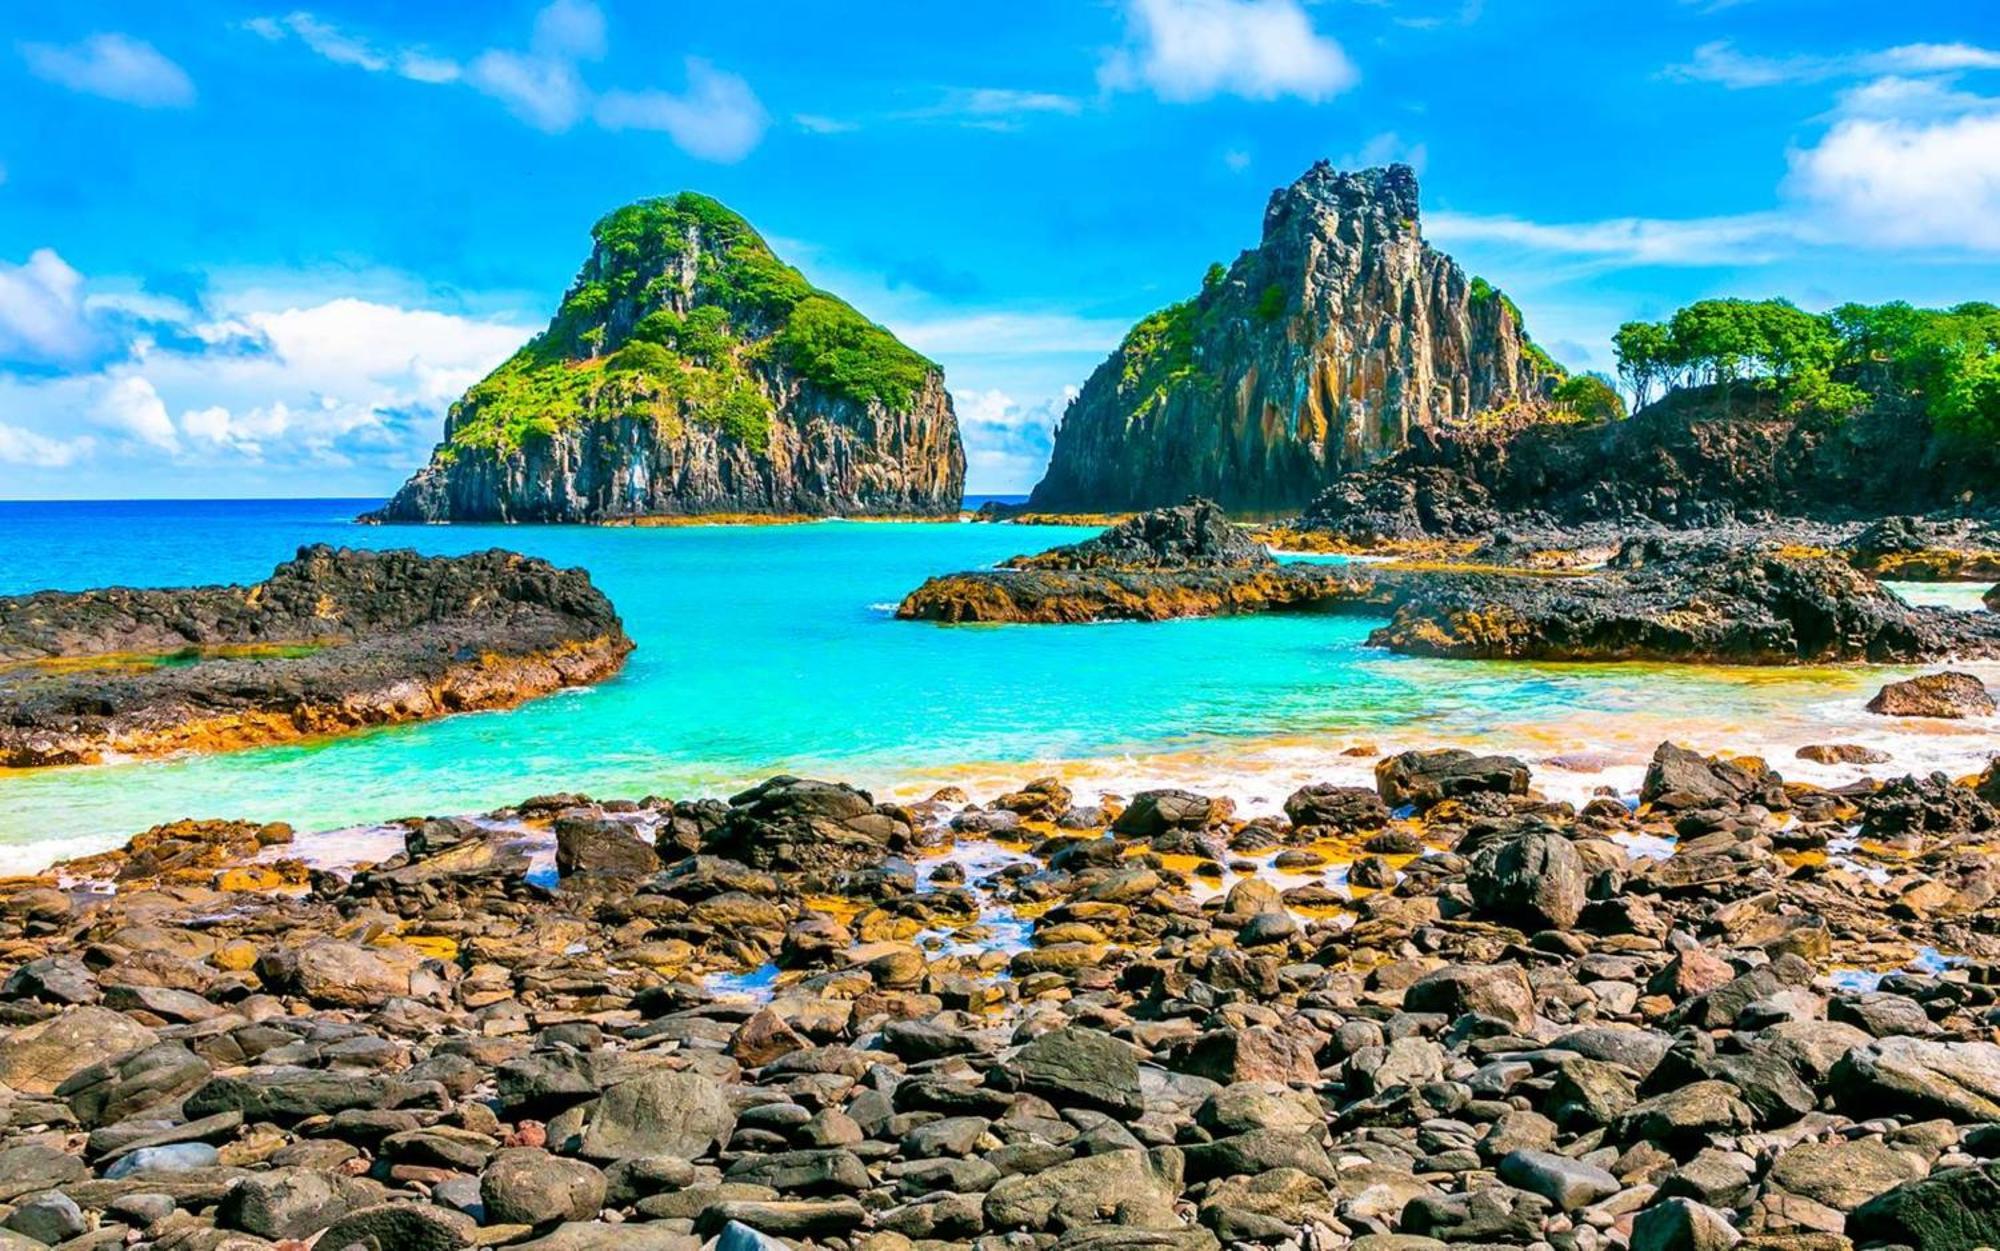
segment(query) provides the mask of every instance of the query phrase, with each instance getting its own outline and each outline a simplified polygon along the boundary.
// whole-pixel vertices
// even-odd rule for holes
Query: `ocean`
[[[1852,780],[1863,769],[1811,765],[1791,757],[1806,742],[1869,742],[1895,757],[1872,772],[1977,771],[1994,743],[1992,723],[1891,722],[1860,707],[1899,668],[1777,669],[1451,662],[1398,657],[1367,647],[1368,619],[1310,614],[1138,624],[946,627],[894,620],[893,605],[925,578],[1088,536],[1084,529],[897,521],[663,528],[359,526],[351,520],[378,500],[0,503],[0,591],[256,580],[303,543],[410,548],[447,555],[500,545],[587,570],[618,607],[638,648],[616,680],[508,710],[237,753],[0,773],[0,873],[39,870],[57,859],[116,845],[148,825],[185,816],[285,820],[306,831],[345,829],[403,816],[481,811],[558,789],[611,797],[723,795],[778,772],[842,779],[902,798],[957,784],[979,798],[1037,775],[1059,774],[1085,795],[1165,784],[1229,793],[1246,812],[1270,811],[1307,780],[1366,782],[1375,750],[1454,745],[1522,754],[1551,795],[1634,790],[1653,746],[1668,736],[1703,750],[1763,753],[1785,774],[1825,783]],[[1972,606],[1979,590],[1946,586],[1911,593]]]

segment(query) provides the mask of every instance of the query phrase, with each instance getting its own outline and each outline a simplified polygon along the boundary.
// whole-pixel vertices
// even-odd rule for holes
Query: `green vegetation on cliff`
[[[747,221],[710,197],[685,192],[623,206],[593,227],[594,248],[547,329],[467,393],[452,414],[452,445],[510,450],[588,420],[641,416],[671,427],[683,420],[718,430],[761,452],[768,446],[772,422],[788,377],[835,399],[902,409],[913,405],[937,367],[778,258]]]
[[[1699,385],[1750,382],[1778,391],[1791,411],[1841,417],[1886,398],[1917,403],[1939,433],[1989,447],[2000,439],[2000,307],[1975,301],[1946,309],[1918,309],[1900,301],[1876,306],[1845,304],[1825,314],[1808,314],[1785,301],[1707,300],[1685,307],[1663,322],[1626,322],[1613,337],[1620,375],[1641,405],[1655,393]]]
[[[1568,371],[1529,336],[1523,314],[1516,303],[1501,290],[1480,276],[1472,276],[1469,285],[1469,301],[1475,308],[1497,303],[1511,319],[1519,338],[1521,353],[1542,373],[1560,379],[1568,377]]]

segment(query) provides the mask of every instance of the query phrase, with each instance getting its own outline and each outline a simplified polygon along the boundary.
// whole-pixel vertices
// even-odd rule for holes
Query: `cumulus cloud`
[[[184,70],[145,41],[117,33],[99,33],[71,45],[24,43],[20,50],[32,74],[76,91],[143,107],[185,107],[192,104],[196,95],[193,83]]]
[[[171,451],[179,447],[178,435],[159,393],[146,377],[134,373],[106,379],[95,402],[87,411],[90,419],[111,432],[128,435],[152,446]]]
[[[64,439],[50,438],[34,431],[0,423],[0,463],[34,468],[57,469],[67,467],[88,456],[95,442],[86,436]]]
[[[1164,100],[1189,103],[1227,94],[1257,100],[1272,100],[1287,96],[1318,102],[1346,90],[1358,80],[1358,72],[1337,41],[1318,32],[1297,0],[1126,0],[1126,43],[1106,56],[1099,69],[1099,83],[1108,90],[1149,89]]]
[[[1003,389],[955,390],[952,397],[966,449],[968,489],[973,494],[1013,494],[1027,491],[1039,480],[1047,464],[1053,443],[1053,432],[1066,406],[1078,394],[1075,387],[1065,387],[1059,395],[1023,403]]]
[[[1984,111],[1938,120],[1909,120],[1862,117],[1840,121],[1815,145],[1792,154],[1788,190],[1826,216],[1829,228],[1839,236],[1894,247],[1958,246],[1979,251],[2000,252],[2000,106]]]
[[[760,142],[770,119],[749,85],[739,76],[718,70],[699,57],[686,59],[687,90],[680,94],[658,91],[607,93],[598,103],[596,115],[599,125],[611,130],[638,129],[665,131],[684,152],[719,163],[740,160]]]
[[[316,475],[347,465],[385,486],[417,464],[437,437],[450,402],[530,336],[531,327],[422,307],[347,296],[313,297],[243,284],[217,284],[198,309],[153,297],[89,294],[93,283],[63,265],[73,315],[93,342],[118,341],[118,350],[94,365],[51,376],[0,369],[0,462],[51,472],[117,471],[121,476],[172,469],[182,481],[211,479],[220,491],[245,464]]]
[[[0,364],[50,365],[76,360],[88,352],[93,338],[84,314],[81,276],[52,249],[44,248],[32,252],[25,263],[16,266],[0,260]]]
[[[687,58],[687,90],[678,93],[660,89],[616,89],[599,93],[586,80],[583,65],[603,58],[609,44],[604,13],[592,0],[554,0],[537,12],[526,46],[491,46],[460,60],[418,47],[388,48],[303,11],[251,19],[244,27],[273,42],[294,38],[328,61],[374,73],[389,72],[425,84],[462,84],[501,103],[514,117],[546,133],[563,133],[592,116],[603,128],[658,131],[667,134],[683,151],[700,159],[728,162],[740,159],[760,142],[770,119],[746,80],[695,58]]]

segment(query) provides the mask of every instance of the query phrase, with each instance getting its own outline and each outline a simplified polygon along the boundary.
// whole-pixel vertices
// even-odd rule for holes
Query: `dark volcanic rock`
[[[1467,884],[1480,911],[1501,920],[1530,929],[1567,929],[1574,925],[1585,903],[1589,872],[1570,839],[1550,830],[1531,829],[1519,835],[1485,844],[1474,854],[1467,871]]]
[[[890,851],[908,847],[914,835],[907,815],[892,806],[876,805],[868,793],[842,784],[779,776],[732,797],[726,821],[711,835],[707,850],[757,868],[817,871],[852,869],[880,863]]]
[[[1996,709],[1995,701],[1978,677],[1960,672],[1947,671],[1885,684],[1867,704],[1868,711],[1881,715],[1905,717],[1929,717],[1953,719],[1992,715]]]
[[[1422,811],[1444,800],[1477,793],[1526,795],[1531,772],[1526,764],[1512,757],[1479,755],[1460,749],[1442,749],[1430,751],[1410,751],[1386,758],[1375,765],[1376,784],[1384,802],[1393,809],[1411,805]]]
[[[0,709],[0,767],[95,762],[106,752],[145,755],[192,748],[227,748],[512,704],[562,687],[598,681],[615,673],[632,647],[613,608],[584,573],[497,549],[460,557],[425,557],[409,550],[376,552],[306,546],[257,585],[155,590],[116,588],[78,593],[48,592],[0,598],[0,666]]]
[[[1114,525],[1090,540],[1007,561],[1008,567],[1053,570],[1144,570],[1265,568],[1276,563],[1267,549],[1229,521],[1221,509],[1210,500],[1194,497],[1180,505],[1146,512]]]
[[[1411,654],[1480,659],[1653,660],[1759,664],[1856,661],[1911,662],[1953,654],[2000,655],[2000,621],[1987,614],[1911,606],[1837,558],[1768,544],[1686,543],[1649,539],[1627,543],[1604,572],[1580,576],[1472,575],[1427,581],[1406,597],[1389,626],[1372,634],[1370,642]]]
[[[1116,511],[1152,507],[1196,493],[1232,509],[1273,511],[1301,507],[1340,471],[1397,450],[1418,429],[1448,425],[1511,403],[1535,404],[1554,377],[1529,349],[1517,310],[1491,288],[1477,287],[1450,258],[1430,248],[1420,237],[1417,178],[1406,165],[1343,174],[1322,162],[1268,201],[1260,245],[1208,281],[1196,297],[1143,320],[1086,383],[1058,429],[1049,469],[1029,500],[1032,509]]]

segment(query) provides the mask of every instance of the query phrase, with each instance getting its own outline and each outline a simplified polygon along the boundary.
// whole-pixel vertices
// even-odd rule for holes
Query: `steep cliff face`
[[[1340,472],[1400,450],[1414,429],[1452,426],[1495,410],[1539,405],[1562,371],[1528,339],[1513,303],[1422,241],[1415,174],[1405,165],[1345,174],[1322,162],[1269,199],[1261,243],[1226,269],[1212,268],[1198,296],[1143,319],[1086,383],[1058,429],[1050,467],[1030,500],[1036,509],[1125,510],[1158,506],[1198,493],[1237,511],[1296,511]]]
[[[831,515],[943,515],[959,508],[966,464],[954,413],[939,368],[778,259],[745,220],[708,197],[686,193],[626,206],[596,224],[593,250],[548,328],[454,404],[434,456],[372,520],[573,522],[716,513]]]

